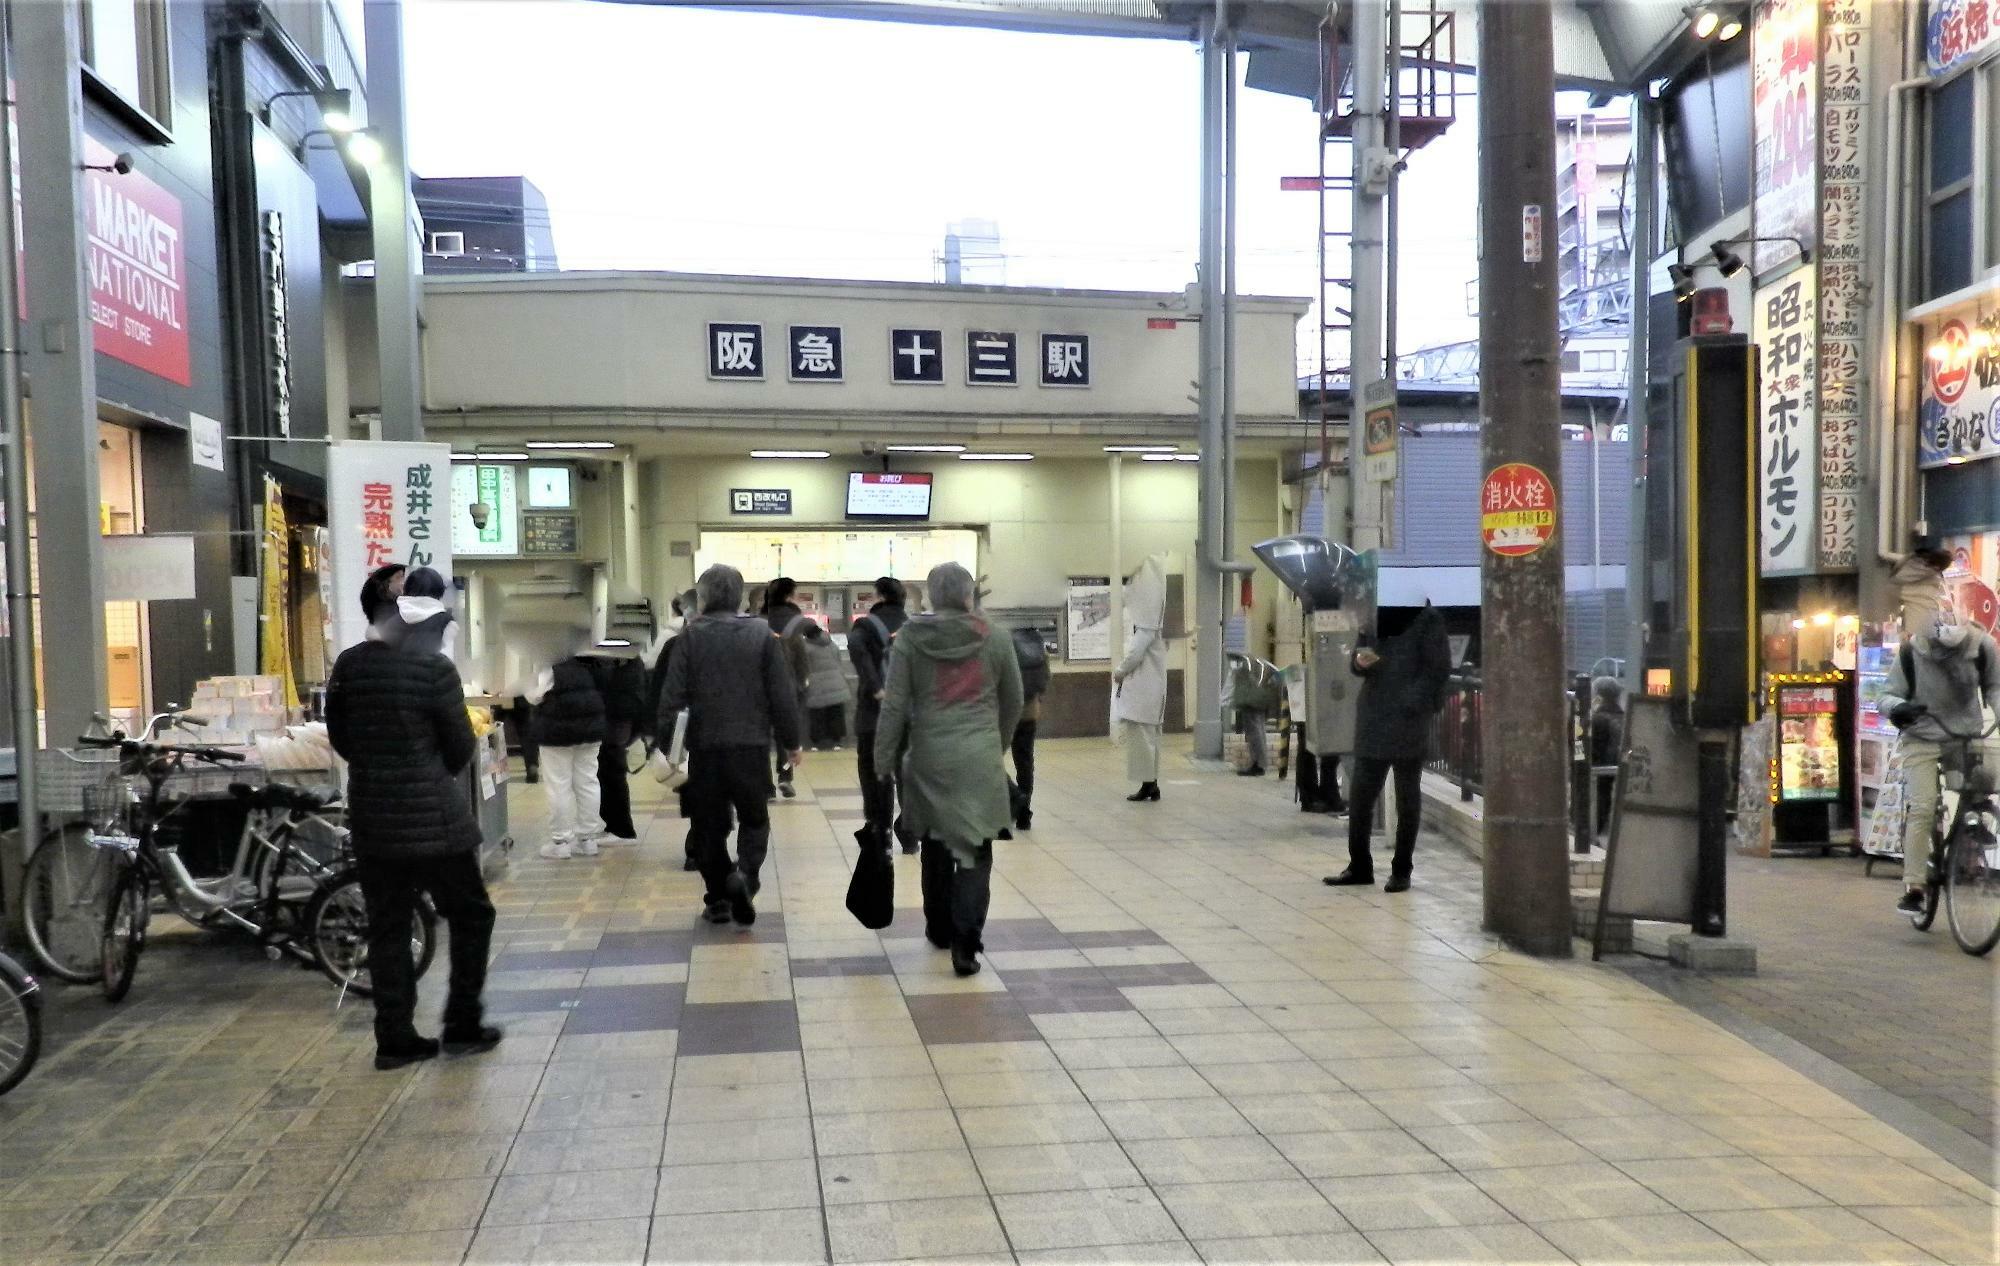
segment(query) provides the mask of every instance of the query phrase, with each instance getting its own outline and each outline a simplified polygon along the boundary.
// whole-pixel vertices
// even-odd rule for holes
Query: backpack
[[[1022,679],[1024,700],[1033,700],[1045,693],[1049,685],[1050,675],[1046,646],[1038,632],[1029,628],[1011,629],[1011,636]]]

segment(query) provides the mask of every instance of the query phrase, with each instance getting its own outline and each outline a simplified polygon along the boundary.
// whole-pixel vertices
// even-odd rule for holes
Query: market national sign
[[[110,169],[117,156],[93,138],[86,137],[85,207],[93,343],[99,352],[184,386],[191,385],[186,286],[186,254],[181,203],[159,185],[137,173],[118,174]]]

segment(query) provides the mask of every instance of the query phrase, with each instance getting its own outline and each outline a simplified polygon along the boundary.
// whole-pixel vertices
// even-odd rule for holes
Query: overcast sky
[[[930,281],[947,222],[970,217],[998,221],[1011,284],[1177,291],[1193,279],[1198,216],[1199,52],[1182,42],[1065,37],[568,0],[422,0],[407,7],[411,166],[421,176],[525,174],[547,194],[560,264],[569,269],[653,269]],[[1314,194],[1279,191],[1279,177],[1317,172],[1315,115],[1301,100],[1247,90],[1239,94],[1239,290],[1315,297],[1317,212]],[[1473,337],[1465,285],[1475,277],[1474,122],[1468,98],[1451,133],[1414,157],[1403,186],[1402,349]]]

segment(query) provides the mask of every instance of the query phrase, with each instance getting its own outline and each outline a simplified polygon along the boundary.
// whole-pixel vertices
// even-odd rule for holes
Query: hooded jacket
[[[1124,609],[1133,629],[1132,641],[1118,670],[1124,679],[1115,685],[1112,706],[1114,719],[1158,727],[1163,723],[1168,676],[1166,646],[1164,636],[1166,585],[1163,555],[1149,555],[1126,587]]]
[[[1022,712],[1022,682],[1011,636],[975,614],[955,613],[920,616],[903,625],[888,663],[888,680],[875,739],[875,766],[880,772],[901,769],[904,815],[912,831],[947,845],[963,864],[974,864],[977,849],[1009,825],[1011,809],[1003,757]]]
[[[841,665],[839,649],[834,646],[830,635],[815,623],[804,631],[803,637],[810,673],[805,699],[806,705],[811,708],[842,706],[851,698]]]
[[[1353,674],[1364,678],[1357,703],[1356,756],[1393,761],[1427,756],[1431,722],[1442,706],[1450,668],[1450,648],[1442,615],[1433,607],[1420,608],[1405,629],[1381,638],[1374,648],[1380,659],[1370,667],[1352,665]]]
[[[326,717],[330,742],[348,765],[348,822],[357,854],[394,860],[441,856],[478,848],[482,835],[459,777],[477,750],[458,673],[445,657],[379,641],[364,641],[344,651],[337,660],[327,687]]]
[[[605,742],[608,734],[606,702],[591,664],[579,655],[559,662],[552,667],[550,688],[534,704],[532,719],[537,743],[546,747],[596,746]]]
[[[1966,632],[1955,646],[1942,643],[1929,629],[1905,641],[1892,666],[1879,705],[1884,716],[1905,702],[1922,705],[1927,712],[1903,731],[1904,737],[1939,742],[1951,737],[1969,738],[1979,735],[1985,727],[1981,704],[2000,714],[2000,650],[1990,636],[1977,627],[1962,625]]]

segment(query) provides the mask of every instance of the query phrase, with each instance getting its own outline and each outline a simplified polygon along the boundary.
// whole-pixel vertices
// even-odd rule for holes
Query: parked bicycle
[[[42,1037],[41,997],[38,984],[17,961],[0,952],[0,1096],[5,1094],[23,1081],[34,1067],[40,1052]]]
[[[1940,788],[1922,907],[1909,914],[1914,927],[1926,931],[1934,924],[1941,898],[1955,941],[1964,952],[1982,957],[2000,943],[2000,808],[1995,802],[1996,772],[1984,765],[1978,744],[1996,732],[1997,725],[1971,737],[1951,733],[1943,740],[1938,773]]]

